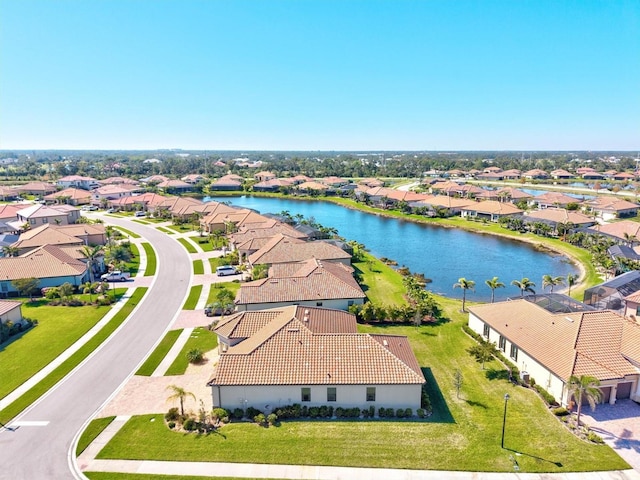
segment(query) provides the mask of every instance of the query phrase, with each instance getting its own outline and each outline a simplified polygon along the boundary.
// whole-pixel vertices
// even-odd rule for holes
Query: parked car
[[[134,215],[136,216],[134,217],[144,217],[146,216],[146,212],[144,211],[136,211]]]
[[[98,207],[94,205],[85,205],[81,207],[82,212],[83,211],[94,211],[98,210]]]
[[[234,266],[226,265],[224,266],[220,266],[216,268],[216,274],[219,276],[234,275],[238,273],[236,268]]]
[[[115,209],[114,208],[110,208],[108,209],[104,212],[108,214],[110,213],[114,213],[115,211]]]
[[[209,317],[216,316],[226,315],[230,314],[234,312],[234,307],[230,306],[223,309],[224,308],[218,307],[213,306],[215,305],[210,304],[205,307],[204,311],[205,315]]]
[[[101,275],[101,280],[104,281],[110,282],[123,281],[121,282],[127,281],[130,277],[130,273],[116,270],[105,274]]]

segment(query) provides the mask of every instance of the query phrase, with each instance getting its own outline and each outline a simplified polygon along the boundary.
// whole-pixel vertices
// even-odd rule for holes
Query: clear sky
[[[0,149],[153,149],[160,148],[261,150],[640,150],[640,0],[502,0],[387,0],[251,0],[127,0],[0,0]]]

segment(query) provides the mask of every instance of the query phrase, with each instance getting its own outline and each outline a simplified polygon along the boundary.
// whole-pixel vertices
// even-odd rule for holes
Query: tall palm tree
[[[566,279],[568,287],[568,296],[570,296],[571,292],[571,287],[576,283],[578,279],[578,275],[577,274],[573,274],[569,273],[571,274],[567,274]]]
[[[552,276],[547,274],[543,276],[542,281],[542,288],[550,287],[550,291],[552,294],[554,286],[564,284],[564,278],[561,276],[552,277]]]
[[[529,292],[535,294],[535,292],[532,287],[534,287],[535,283],[530,280],[526,277],[525,277],[520,280],[513,280],[510,284],[516,286],[520,289],[521,293],[521,297],[524,297],[524,291]]]
[[[19,253],[19,248],[17,247],[10,246],[6,246],[2,248],[2,249],[4,256],[9,257],[17,257]]]
[[[492,290],[491,299],[491,303],[494,303],[495,291],[496,288],[504,288],[505,286],[504,282],[499,281],[499,277],[494,277],[491,279],[485,280],[485,284]]]
[[[568,397],[574,399],[577,405],[577,425],[580,426],[580,418],[583,399],[587,400],[592,410],[595,410],[596,404],[602,397],[602,391],[597,387],[601,384],[598,379],[592,376],[582,375],[579,377],[572,375],[569,380],[568,387]]]
[[[196,398],[193,393],[187,391],[183,388],[176,385],[169,385],[166,389],[172,391],[172,395],[170,395],[167,399],[168,402],[178,400],[180,404],[180,408],[181,414],[184,418],[184,402],[188,397],[192,397],[195,402]]]
[[[95,281],[94,277],[95,269],[97,265],[97,258],[103,254],[103,247],[99,245],[93,246],[82,246],[81,253],[86,260],[87,265],[89,269],[90,278],[90,282]]]
[[[467,280],[466,278],[462,277],[453,285],[453,288],[461,288],[463,292],[462,305],[462,311],[465,312],[466,294],[466,290],[470,290],[474,291],[475,287],[475,281],[471,280]]]

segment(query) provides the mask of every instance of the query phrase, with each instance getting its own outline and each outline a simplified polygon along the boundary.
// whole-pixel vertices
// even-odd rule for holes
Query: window
[[[354,301],[352,300],[348,300],[348,306],[350,306],[354,305]]]
[[[366,401],[369,402],[374,402],[376,399],[376,388],[374,387],[367,387],[366,392]]]
[[[483,331],[483,336],[487,338],[489,338],[490,330],[490,328],[488,324],[484,324]]]
[[[323,304],[323,302],[316,302],[316,306],[321,307]]]
[[[311,400],[311,389],[307,387],[303,387],[301,390],[301,401],[304,402],[310,402]]]
[[[518,351],[518,347],[513,344],[511,346],[510,352],[510,356],[513,360],[517,361]]]
[[[336,402],[337,400],[337,392],[335,387],[328,387],[327,390],[327,402]]]
[[[505,352],[506,346],[506,341],[505,337],[501,336],[499,338],[499,342],[498,346],[501,351],[504,352]]]

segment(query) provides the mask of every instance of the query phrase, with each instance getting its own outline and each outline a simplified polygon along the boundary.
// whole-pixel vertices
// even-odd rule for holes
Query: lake
[[[484,281],[497,275],[507,287],[496,290],[496,300],[519,296],[520,292],[510,281],[527,277],[536,284],[535,292],[541,292],[542,275],[565,276],[569,273],[577,273],[576,267],[564,256],[540,252],[528,244],[499,237],[468,232],[460,229],[421,224],[380,216],[346,208],[327,202],[244,196],[239,197],[205,197],[204,201],[226,201],[234,205],[253,209],[263,213],[276,213],[287,211],[292,215],[300,214],[307,218],[312,217],[323,226],[336,228],[340,236],[364,244],[373,255],[396,260],[400,266],[407,266],[412,272],[422,273],[433,281],[426,286],[432,292],[448,297],[461,298],[461,290],[452,288],[461,276],[476,282],[475,292],[469,291],[467,295],[468,300],[490,301],[491,290],[485,285]]]

